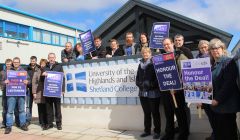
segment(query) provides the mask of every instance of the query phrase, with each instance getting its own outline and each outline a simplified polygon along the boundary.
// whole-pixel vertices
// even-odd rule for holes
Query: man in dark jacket
[[[174,41],[174,45],[176,50],[181,50],[186,57],[188,57],[188,59],[193,59],[194,58],[192,53],[190,49],[185,47],[184,46],[184,39],[183,35],[177,34],[176,36],[175,34]]]
[[[105,58],[106,58],[106,52],[107,54],[106,47],[102,46],[102,41],[100,37],[95,37],[94,40],[94,44],[96,48],[96,50],[91,53],[92,56],[91,57],[92,59]]]
[[[47,123],[46,129],[53,128],[54,115],[55,113],[55,117],[57,128],[58,130],[62,130],[62,122],[61,105],[61,98],[53,97],[45,97],[47,114]],[[49,61],[46,66],[45,71],[43,74],[43,76],[47,76],[47,71],[63,72],[63,70],[62,65],[57,62],[56,61],[56,57],[55,53],[49,53],[48,56],[48,61]],[[64,92],[64,88],[65,86],[63,83],[62,85],[62,92]],[[54,111],[56,112],[53,112],[53,103],[54,105]]]
[[[183,35],[179,34],[177,34],[176,36],[175,34],[174,41],[174,46],[177,52],[183,53],[188,59],[192,59],[194,58],[192,53],[190,49],[186,47],[184,47],[184,39]],[[190,128],[191,117],[190,108],[187,106],[186,105],[187,117],[189,126]]]
[[[71,42],[67,42],[65,45],[65,49],[61,51],[61,61],[67,63],[65,62],[70,62],[75,60],[76,59],[76,55],[74,51],[73,52],[72,43]]]
[[[31,123],[32,113],[33,96],[32,91],[32,83],[28,83],[28,89],[26,109],[26,124],[29,125]],[[32,81],[33,76],[36,71],[37,68],[39,68],[39,65],[37,65],[37,57],[35,56],[31,56],[30,59],[30,63],[28,67],[27,66],[26,70],[29,76],[31,81]]]

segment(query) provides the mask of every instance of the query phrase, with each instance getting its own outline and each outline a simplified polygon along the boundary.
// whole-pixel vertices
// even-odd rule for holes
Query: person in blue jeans
[[[6,121],[6,125],[5,134],[9,134],[11,132],[13,123],[13,113],[15,109],[16,105],[16,102],[18,105],[19,118],[20,124],[20,128],[25,131],[28,131],[28,128],[26,124],[26,120],[25,105],[25,97],[23,96],[7,96],[7,110]],[[26,71],[21,67],[20,66],[20,59],[19,57],[15,57],[14,59],[13,57],[13,68],[10,70],[17,71]],[[23,82],[26,86],[28,84],[29,80],[29,75],[27,79],[28,80],[23,80]],[[7,78],[5,81],[5,84],[9,84],[9,80]]]

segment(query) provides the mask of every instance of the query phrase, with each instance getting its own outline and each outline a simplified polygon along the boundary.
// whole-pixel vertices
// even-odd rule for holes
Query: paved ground
[[[36,124],[31,124],[29,127],[29,131],[25,132],[19,129],[20,128],[13,127],[12,133],[7,135],[4,134],[4,129],[0,129],[0,140],[135,140],[151,140],[152,136],[147,137],[143,139],[142,139],[138,136],[143,132],[137,131],[113,130],[102,129],[92,128],[82,128],[81,126],[65,125],[63,126],[63,130],[60,131],[55,128],[46,131],[42,131],[40,127]],[[204,138],[210,134],[210,130],[208,122],[206,118],[198,119],[196,115],[192,116],[191,130],[191,134],[189,138],[189,140],[204,140]]]

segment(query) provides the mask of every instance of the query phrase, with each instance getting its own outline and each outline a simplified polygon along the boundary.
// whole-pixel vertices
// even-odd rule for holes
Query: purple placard
[[[92,52],[96,50],[94,43],[94,39],[93,36],[90,29],[89,31],[88,29],[88,31],[81,34],[79,34],[80,40],[82,45],[83,51],[83,55],[90,54],[88,53]]]
[[[9,84],[6,85],[6,96],[26,96],[26,85],[22,82],[27,79],[27,71],[13,71],[9,70],[11,71],[7,71],[7,79],[9,80]]]
[[[211,70],[210,59],[208,58],[201,58],[197,59],[185,60],[181,61],[182,71],[182,78],[185,97],[186,102],[195,103],[202,103],[211,104],[213,96],[212,95],[213,88],[212,85],[212,79]]]
[[[157,49],[163,49],[163,39],[167,37],[169,37],[170,22],[155,22],[157,23],[153,23],[150,39],[150,48]]]
[[[62,72],[46,71],[47,75],[44,81],[44,91],[43,96],[48,97],[54,97],[61,98],[62,92],[63,77],[63,73]]]
[[[184,83],[189,82],[208,82],[212,81],[211,73],[211,69],[209,68],[194,68],[192,69],[183,69],[182,72],[182,77],[183,77],[182,79]]]
[[[175,90],[182,89],[182,85],[180,80],[178,72],[178,68],[176,64],[174,54],[172,53],[165,53],[167,54],[162,54],[153,56],[153,61],[154,67],[158,81],[159,85],[161,91],[171,90]]]

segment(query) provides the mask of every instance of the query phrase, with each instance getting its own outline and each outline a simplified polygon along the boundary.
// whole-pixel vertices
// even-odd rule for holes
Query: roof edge
[[[37,19],[48,22],[61,26],[72,29],[77,30],[81,32],[85,32],[83,30],[76,27],[71,26],[67,25],[51,20],[50,19],[39,16],[38,15],[30,14],[26,12],[16,9],[3,5],[0,4],[0,8],[4,9],[8,11],[10,11],[23,15]]]

